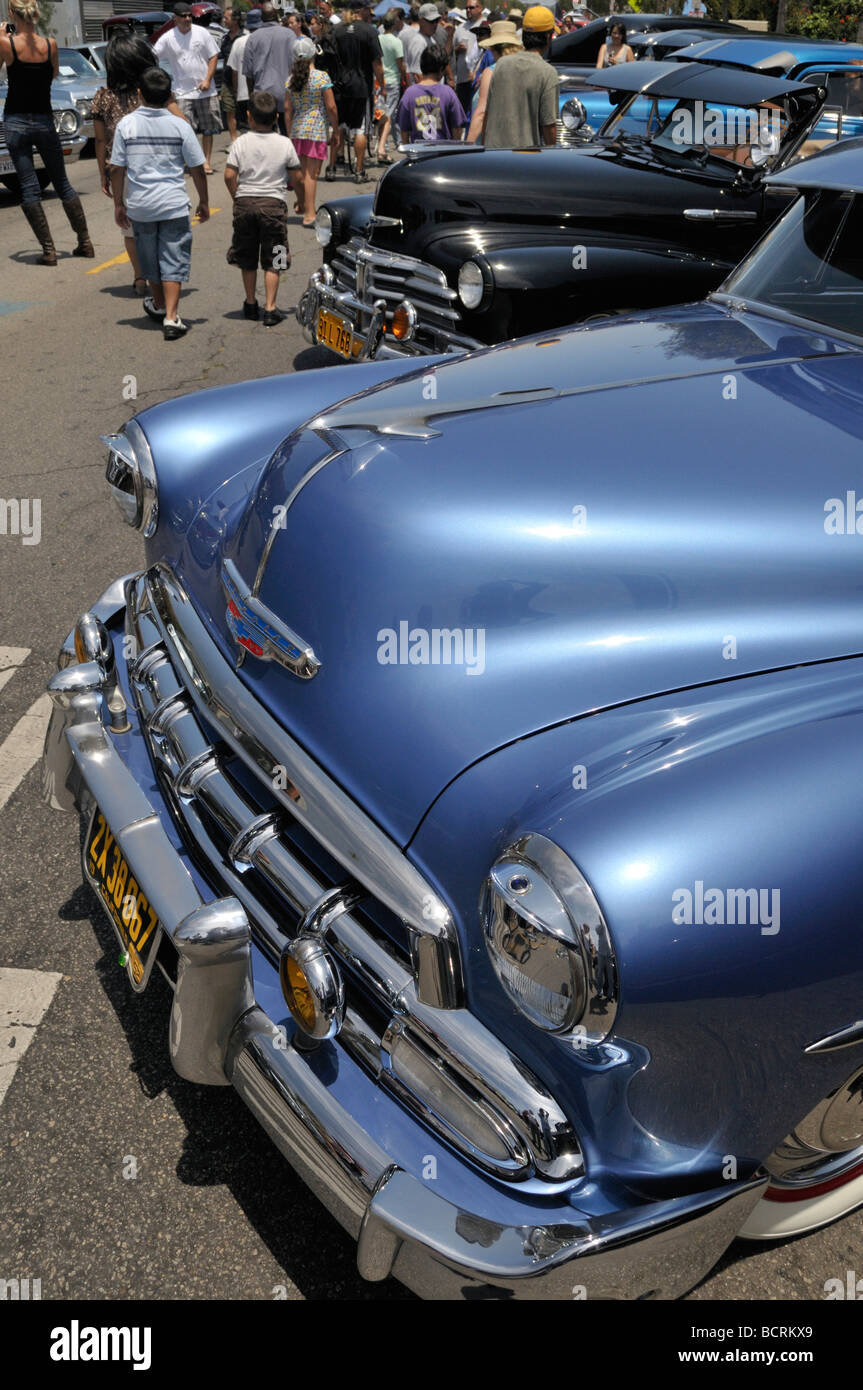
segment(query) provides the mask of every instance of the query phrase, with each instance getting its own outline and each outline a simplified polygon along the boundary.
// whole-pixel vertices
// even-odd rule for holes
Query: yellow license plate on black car
[[[343,357],[349,359],[358,355],[361,350],[361,339],[355,337],[349,323],[339,315],[322,309],[318,314],[317,331],[318,341]]]
[[[162,926],[145,892],[134,876],[103,814],[97,807],[94,812],[84,851],[84,862],[86,874],[116,930],[122,949],[121,963],[126,965],[132,985],[137,991],[145,988],[158,949]]]

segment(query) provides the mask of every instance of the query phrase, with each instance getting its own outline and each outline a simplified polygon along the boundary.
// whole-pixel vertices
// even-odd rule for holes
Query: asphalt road
[[[104,451],[96,439],[148,404],[206,387],[323,365],[349,378],[350,368],[307,346],[292,315],[272,330],[243,319],[240,274],[224,260],[230,237],[230,207],[219,153],[211,186],[212,219],[195,232],[192,282],[180,311],[193,328],[184,340],[167,344],[133,297],[129,264],[113,264],[123,248],[93,162],[77,165],[71,174],[85,204],[97,253],[95,262],[72,258],[73,237],[54,196],[46,204],[61,259],[56,270],[36,265],[36,245],[15,199],[0,188],[0,316],[3,412],[0,427],[0,494],[41,508],[39,544],[24,544],[25,536],[0,535],[0,1279],[40,1278],[42,1299],[410,1298],[394,1280],[374,1286],[359,1280],[351,1242],[292,1173],[232,1090],[195,1087],[176,1077],[167,1058],[168,988],[157,974],[141,999],[130,994],[114,937],[80,874],[77,824],[41,804],[33,755],[44,726],[44,687],[54,669],[58,645],[78,614],[116,577],[139,566],[143,547],[120,521],[104,485]],[[793,1243],[764,1246],[737,1244],[691,1299],[823,1299],[825,1281],[863,1268],[863,1212]],[[280,308],[291,310],[320,254],[313,236],[291,217],[293,264],[280,289]],[[24,991],[31,1014],[3,1023],[4,984]],[[350,193],[343,182],[320,192]]]

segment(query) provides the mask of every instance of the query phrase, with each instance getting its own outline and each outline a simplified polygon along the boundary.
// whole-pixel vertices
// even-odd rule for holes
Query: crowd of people
[[[376,23],[371,5],[358,3],[337,13],[327,0],[304,12],[264,0],[247,11],[229,5],[215,25],[197,25],[185,0],[173,6],[173,25],[152,44],[126,30],[111,38],[106,55],[107,80],[94,99],[92,110],[102,192],[114,201],[116,223],[133,270],[133,289],[168,341],[183,336],[189,327],[179,317],[180,288],[189,280],[192,236],[186,174],[194,181],[199,223],[208,220],[214,136],[226,128],[230,138],[224,179],[233,203],[233,237],[226,257],[243,275],[243,315],[272,327],[281,318],[275,305],[280,273],[289,266],[287,214],[289,196],[304,228],[315,226],[318,178],[335,179],[340,162],[358,184],[368,183],[368,163],[391,164],[391,148],[406,142],[470,141],[501,149],[554,143],[558,103],[557,73],[545,60],[552,38],[566,28],[566,17],[542,5],[510,5],[506,17],[474,0],[448,11],[442,2],[394,6]],[[68,180],[52,114],[50,88],[58,63],[56,42],[41,36],[38,0],[8,0],[15,31],[0,25],[0,56],[7,66],[6,135],[21,186],[22,208],[42,247],[41,264],[56,265],[57,257],[33,160],[37,150],[78,238],[75,255],[94,255],[81,202]],[[629,51],[623,38],[608,50],[607,62],[623,61]],[[264,272],[264,311],[255,296],[258,269]]]

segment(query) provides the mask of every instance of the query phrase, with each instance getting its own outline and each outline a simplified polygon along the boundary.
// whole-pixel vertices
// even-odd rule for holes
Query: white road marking
[[[0,1105],[11,1084],[17,1067],[34,1037],[36,1029],[50,1005],[62,976],[58,973],[0,967]]]
[[[0,646],[0,691],[14,674],[16,668],[23,664],[30,653],[30,649],[17,647]]]
[[[18,721],[0,747],[0,810],[4,806],[32,766],[41,756],[51,708],[51,698],[46,693],[37,699],[26,713]]]

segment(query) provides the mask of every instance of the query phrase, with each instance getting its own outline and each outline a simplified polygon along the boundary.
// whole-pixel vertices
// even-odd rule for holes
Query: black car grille
[[[408,299],[416,309],[423,327],[457,340],[461,323],[457,292],[450,288],[442,271],[419,260],[372,246],[362,238],[356,237],[337,248],[330,264],[334,274],[336,291],[350,295],[371,314],[375,300],[383,299],[387,306],[387,323],[392,322],[392,312],[402,300]]]

